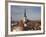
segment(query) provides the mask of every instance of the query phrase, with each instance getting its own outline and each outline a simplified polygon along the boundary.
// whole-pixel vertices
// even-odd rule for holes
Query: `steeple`
[[[25,20],[27,18],[26,13],[26,9],[24,9],[24,14]]]

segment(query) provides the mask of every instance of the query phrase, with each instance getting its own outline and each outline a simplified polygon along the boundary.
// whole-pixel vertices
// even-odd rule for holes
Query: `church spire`
[[[24,17],[26,18],[27,17],[26,14],[26,9],[24,9]]]

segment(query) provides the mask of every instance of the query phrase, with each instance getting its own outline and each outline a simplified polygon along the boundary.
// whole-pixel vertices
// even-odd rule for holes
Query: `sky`
[[[16,21],[20,20],[21,17],[24,17],[24,9],[26,9],[26,13],[27,19],[32,20],[40,20],[41,18],[41,7],[33,6],[20,6],[12,5],[11,8],[11,14],[12,20]]]

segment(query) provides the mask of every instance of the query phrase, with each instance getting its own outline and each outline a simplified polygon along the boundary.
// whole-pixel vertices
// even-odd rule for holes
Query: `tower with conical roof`
[[[24,27],[27,27],[26,21],[27,21],[26,11],[26,7],[24,10],[24,21],[25,19],[24,23],[25,21]]]
[[[24,18],[25,21],[24,26],[24,30],[27,31],[28,29],[26,22],[27,22],[26,10],[26,7],[24,10],[24,16],[25,20]]]
[[[25,22],[27,17],[26,14],[26,9],[24,9],[24,12]]]

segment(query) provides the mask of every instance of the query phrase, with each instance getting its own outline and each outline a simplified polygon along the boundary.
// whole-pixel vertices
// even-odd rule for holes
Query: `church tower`
[[[25,21],[24,27],[27,27],[26,21],[27,21],[26,11],[26,7],[24,10],[24,21],[25,19],[24,23]],[[26,30],[25,28],[24,30]]]

